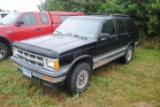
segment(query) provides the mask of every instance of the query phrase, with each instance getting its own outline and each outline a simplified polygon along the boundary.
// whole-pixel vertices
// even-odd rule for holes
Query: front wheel
[[[91,68],[89,64],[87,63],[81,63],[77,65],[76,65],[71,74],[66,84],[66,87],[71,94],[81,93],[81,92],[85,91],[89,84],[89,83],[91,76]]]
[[[9,52],[8,48],[4,43],[0,43],[0,61],[4,59],[8,56]]]

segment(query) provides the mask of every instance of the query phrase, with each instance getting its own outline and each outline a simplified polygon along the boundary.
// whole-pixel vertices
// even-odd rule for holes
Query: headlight
[[[13,49],[13,55],[16,56],[17,56],[18,52],[18,49],[14,48]]]
[[[54,60],[52,59],[46,59],[46,63],[47,67],[52,68],[54,68]]]
[[[46,59],[46,68],[51,68],[57,71],[59,70],[59,62],[56,58],[56,60],[50,59]]]

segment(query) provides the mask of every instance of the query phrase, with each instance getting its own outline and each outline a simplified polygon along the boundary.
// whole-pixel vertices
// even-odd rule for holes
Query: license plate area
[[[31,70],[28,69],[24,67],[22,67],[22,70],[23,74],[31,78],[32,76],[32,74]]]

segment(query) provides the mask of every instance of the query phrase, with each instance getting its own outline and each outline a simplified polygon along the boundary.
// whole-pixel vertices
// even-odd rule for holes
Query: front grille
[[[39,67],[44,67],[44,61],[43,57],[30,53],[22,50],[18,50],[17,53],[17,57],[18,57],[22,60],[33,65],[35,65]]]

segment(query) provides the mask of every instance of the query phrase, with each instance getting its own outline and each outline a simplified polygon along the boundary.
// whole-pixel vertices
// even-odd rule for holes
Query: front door
[[[18,27],[19,26],[14,26],[13,29],[14,40],[18,40],[17,41],[33,37],[40,35],[40,33],[41,29],[39,29],[40,27],[38,24],[38,22],[35,14],[33,13],[25,13],[25,15],[24,13],[18,21],[22,21],[25,23],[23,24]]]
[[[109,36],[111,37],[105,38],[100,39],[99,37],[97,44],[97,55],[94,59],[94,65],[93,69],[94,69],[107,63],[117,58],[118,54],[119,54],[118,50],[119,46],[117,42],[118,42],[118,39],[115,27],[115,24],[113,20],[106,20],[103,24],[103,25],[102,29],[101,34],[105,34],[104,33],[111,35]]]
[[[114,22],[113,20],[106,20],[103,24],[103,25],[101,33],[106,33],[110,34],[110,37],[108,38],[99,39],[97,45],[97,54],[102,56],[106,56],[110,54],[110,53],[118,48],[117,45],[118,38],[117,35]]]

